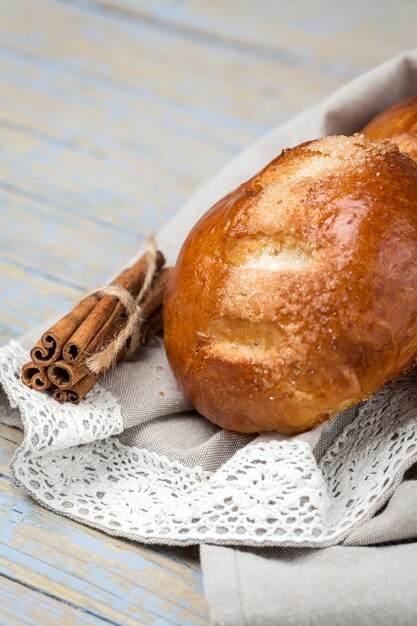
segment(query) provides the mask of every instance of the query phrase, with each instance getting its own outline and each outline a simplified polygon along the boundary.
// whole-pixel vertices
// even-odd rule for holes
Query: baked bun
[[[166,351],[173,371],[188,398],[201,414],[224,428],[247,433],[276,430],[289,435],[309,429],[369,395],[413,366],[417,351],[417,165],[389,142],[374,142],[361,135],[327,137],[284,151],[258,174],[219,201],[197,223],[185,241],[166,291],[164,319]]]
[[[362,132],[373,139],[388,139],[392,142],[398,145],[401,151],[406,153],[417,162],[417,95],[401,101],[378,115],[366,125]]]

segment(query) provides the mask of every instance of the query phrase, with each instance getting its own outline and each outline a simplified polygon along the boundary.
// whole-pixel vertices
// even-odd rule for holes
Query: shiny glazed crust
[[[412,158],[417,162],[417,95],[401,101],[378,115],[366,125],[362,132],[366,135],[373,139],[387,139],[399,146],[400,150],[408,154]]]
[[[218,202],[197,223],[185,241],[166,291],[164,312],[165,344],[172,370],[189,399],[202,415],[224,428],[248,433],[275,430],[290,434],[307,430],[367,396],[413,366],[417,353],[417,165],[394,146],[358,135],[327,137],[285,151],[258,174]]]

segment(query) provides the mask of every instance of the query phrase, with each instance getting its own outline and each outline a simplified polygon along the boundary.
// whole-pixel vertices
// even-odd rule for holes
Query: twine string
[[[94,290],[87,294],[89,296],[94,296],[100,299],[107,295],[113,296],[121,302],[125,309],[127,320],[126,324],[106,346],[102,350],[86,359],[85,363],[91,372],[97,374],[106,370],[113,365],[119,353],[125,346],[127,341],[130,339],[129,347],[126,354],[126,358],[130,358],[136,351],[140,343],[142,327],[144,320],[140,306],[154,278],[157,267],[157,251],[154,239],[152,236],[148,241],[148,262],[144,279],[141,289],[136,297],[132,296],[130,292],[118,285],[107,285],[101,288]]]

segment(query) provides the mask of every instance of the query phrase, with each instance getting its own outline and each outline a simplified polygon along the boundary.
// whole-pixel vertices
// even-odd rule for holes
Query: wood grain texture
[[[261,59],[265,56],[286,62],[289,66],[319,68],[324,69],[328,74],[349,76],[369,68],[405,50],[416,47],[415,26],[417,16],[417,4],[409,0],[382,0],[374,1],[352,0],[348,3],[340,3],[328,0],[288,2],[284,0],[262,1],[254,5],[251,0],[243,0],[220,3],[201,0],[184,0],[180,3],[173,0],[62,0],[60,1],[115,16],[136,19],[167,31],[174,31],[185,37],[209,41],[219,47],[232,48],[257,56]]]
[[[276,125],[322,98],[354,75],[415,44],[417,5],[409,0],[335,3],[330,0],[287,2],[283,0],[232,0],[228,2],[191,0],[0,0],[0,343],[17,336],[37,323],[65,312],[86,289],[100,284],[136,251],[148,229],[157,229],[187,198],[198,185],[221,168],[237,152]],[[0,538],[1,624],[208,624],[196,552],[191,550],[149,548],[107,536],[41,509],[12,485],[8,465],[21,434],[3,425],[0,429],[0,514],[3,531]]]
[[[44,594],[40,596],[37,588],[17,582],[10,576],[0,575],[0,595],[2,626],[11,626],[16,624],[16,606],[20,607],[19,624],[31,626],[54,626],[64,623],[81,626],[86,623],[85,619],[86,613],[82,613],[69,603],[64,603],[54,598],[52,594]],[[91,614],[87,614],[88,623],[92,625],[103,625],[108,623]]]

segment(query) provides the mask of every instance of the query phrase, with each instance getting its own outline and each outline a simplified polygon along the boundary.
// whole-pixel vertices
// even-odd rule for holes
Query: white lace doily
[[[212,543],[226,544],[306,546],[326,546],[341,542],[355,526],[372,516],[387,500],[407,469],[417,459],[417,381],[414,373],[379,392],[359,410],[359,415],[335,441],[317,465],[311,446],[300,438],[279,439],[272,434],[241,449],[216,472],[207,472],[198,467],[191,469],[151,452],[121,444],[116,435],[123,431],[123,420],[117,399],[97,384],[81,405],[59,405],[47,395],[32,391],[20,383],[20,368],[28,357],[16,341],[0,350],[0,380],[11,406],[20,410],[25,436],[12,462],[14,480],[44,506],[106,532],[153,543],[178,544]]]

